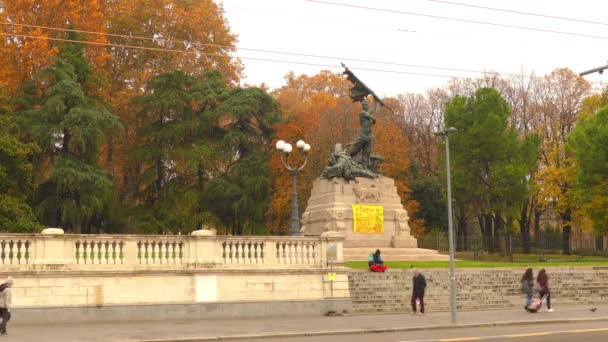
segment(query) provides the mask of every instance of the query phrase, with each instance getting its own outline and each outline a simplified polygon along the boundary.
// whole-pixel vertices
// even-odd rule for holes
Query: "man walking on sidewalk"
[[[411,300],[412,310],[415,315],[417,311],[417,300],[420,304],[420,312],[421,316],[425,312],[424,305],[424,296],[426,285],[426,281],[424,275],[419,272],[418,270],[414,269],[413,282],[413,292]]]
[[[10,312],[12,304],[11,292],[11,288],[13,284],[13,279],[10,277],[8,277],[5,283],[0,285],[0,318],[2,321],[0,324],[0,336],[7,335],[7,324],[11,317],[11,313]]]

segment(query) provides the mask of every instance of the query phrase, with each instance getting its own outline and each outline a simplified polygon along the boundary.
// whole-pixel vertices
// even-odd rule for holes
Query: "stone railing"
[[[337,236],[290,237],[266,236],[238,236],[194,235],[185,236],[131,235],[80,235],[64,234],[60,229],[50,229],[40,234],[0,234],[0,266],[8,270],[84,270],[107,269],[176,269],[209,268],[244,269],[267,268],[304,268],[327,267],[327,246],[336,245],[337,263],[343,262],[342,243],[345,238]]]

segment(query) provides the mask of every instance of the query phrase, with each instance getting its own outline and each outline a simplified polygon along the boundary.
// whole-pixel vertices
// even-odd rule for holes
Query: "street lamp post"
[[[298,209],[297,186],[297,178],[298,172],[302,170],[306,164],[308,155],[310,151],[310,145],[301,140],[297,140],[296,146],[304,156],[304,160],[301,166],[291,166],[289,163],[289,157],[292,151],[292,145],[281,140],[276,143],[276,149],[278,150],[281,162],[290,172],[292,176],[292,189],[293,187],[291,205],[291,224],[289,232],[289,235],[294,236],[301,235],[300,230],[299,214]]]
[[[450,256],[450,275],[451,309],[451,318],[454,325],[457,321],[457,313],[456,290],[456,276],[455,271],[454,248],[454,240],[453,221],[452,206],[451,183],[450,167],[449,148],[449,133],[457,132],[457,128],[451,127],[436,133],[444,137],[446,152],[447,189],[448,223],[449,254]]]

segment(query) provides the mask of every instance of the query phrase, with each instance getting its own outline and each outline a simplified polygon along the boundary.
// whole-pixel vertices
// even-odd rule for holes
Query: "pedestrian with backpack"
[[[13,284],[13,279],[9,276],[6,281],[2,284],[0,284],[0,318],[2,321],[0,324],[0,336],[4,336],[7,335],[7,326],[8,322],[11,318],[12,297],[11,288]]]

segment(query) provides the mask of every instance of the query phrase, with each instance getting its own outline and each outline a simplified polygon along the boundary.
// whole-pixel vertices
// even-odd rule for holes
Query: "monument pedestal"
[[[344,244],[344,259],[348,261],[355,260],[367,260],[367,256],[377,249],[381,249],[385,260],[401,261],[418,260],[448,260],[447,255],[440,255],[437,251],[417,248],[417,240],[410,234],[409,219],[407,212],[402,205],[393,179],[382,177],[372,179],[358,177],[354,180],[348,181],[342,178],[319,179],[314,182],[308,205],[302,217],[302,234],[307,235],[320,235],[329,232],[335,232],[345,237]],[[353,205],[383,206],[383,233],[355,233],[354,228]]]
[[[314,182],[307,208],[302,217],[302,231],[304,235],[320,235],[325,232],[335,231],[346,237],[344,244],[344,248],[365,247],[375,248],[390,247],[417,248],[417,241],[410,233],[408,222],[409,218],[407,212],[403,207],[393,179],[384,177],[372,178],[357,177],[350,182],[342,178],[318,179]],[[382,233],[354,233],[354,226],[353,205],[369,205],[382,206],[384,213],[384,225]]]

